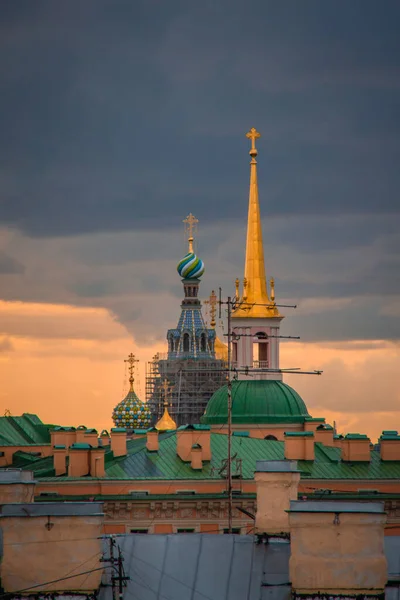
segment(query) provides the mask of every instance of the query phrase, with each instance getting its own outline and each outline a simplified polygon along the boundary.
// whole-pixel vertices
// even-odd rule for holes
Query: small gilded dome
[[[162,431],[175,430],[177,427],[176,423],[169,414],[167,402],[164,405],[164,412],[163,416],[159,419],[155,426],[155,429]]]
[[[205,267],[203,261],[199,258],[192,252],[190,252],[177,264],[177,270],[180,276],[185,279],[196,279],[201,277],[205,271]]]
[[[131,389],[126,396],[114,409],[112,417],[116,427],[124,427],[130,429],[146,429],[150,427],[152,415],[150,410],[147,405],[138,398],[135,392]]]

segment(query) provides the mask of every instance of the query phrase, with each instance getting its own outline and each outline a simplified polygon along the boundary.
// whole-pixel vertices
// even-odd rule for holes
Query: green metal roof
[[[212,460],[203,464],[202,470],[193,470],[189,463],[185,463],[176,455],[176,431],[159,434],[159,451],[149,453],[146,448],[146,437],[128,441],[127,446],[127,455],[115,458],[111,450],[106,450],[105,457],[106,478],[118,480],[199,480],[220,479],[224,477],[220,470],[227,456],[227,435],[211,433]],[[342,462],[340,448],[329,447],[317,442],[315,446],[315,461],[298,461],[298,468],[301,473],[301,478],[307,480],[389,480],[400,479],[400,461],[381,461],[379,451],[373,449],[370,462]],[[257,460],[284,460],[284,442],[251,438],[247,437],[232,436],[232,454],[242,461],[242,478],[249,480],[253,479]],[[13,466],[33,471],[36,479],[52,481],[54,474],[53,461],[52,457],[40,459],[21,455],[27,453],[19,453]],[[240,476],[239,466],[234,460],[233,467],[233,476]],[[56,480],[80,480],[62,475]]]
[[[50,434],[49,427],[42,422],[37,415],[25,413],[21,416],[15,416],[0,417],[0,445],[19,445],[46,444],[50,444]]]
[[[81,442],[80,443],[76,442],[70,446],[70,450],[89,450],[93,447],[90,444]]]
[[[314,432],[310,431],[289,431],[284,433],[285,437],[297,437],[301,438],[306,437],[314,437]]]
[[[281,381],[269,380],[258,380],[254,381],[232,381],[232,424],[293,423],[303,423],[305,418],[309,416],[305,403],[295,390]],[[216,391],[211,398],[201,421],[205,424],[222,424],[227,422],[227,384]]]

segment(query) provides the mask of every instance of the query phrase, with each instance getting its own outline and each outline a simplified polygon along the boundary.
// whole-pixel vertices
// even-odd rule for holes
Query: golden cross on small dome
[[[167,380],[164,380],[164,381],[161,386],[161,387],[163,391],[164,399],[164,406],[167,406],[168,404],[168,397],[170,393],[170,385]]]
[[[246,135],[247,138],[251,140],[252,145],[251,149],[250,154],[254,153],[258,153],[257,152],[255,145],[255,140],[261,137],[261,135],[254,127],[250,129],[250,130]]]
[[[128,358],[124,360],[125,363],[129,363],[129,367],[128,368],[130,375],[129,381],[130,383],[130,391],[133,391],[133,385],[134,379],[133,374],[135,366],[135,363],[138,363],[139,361],[132,352],[128,356]]]
[[[198,219],[191,213],[182,221],[185,225],[185,232],[186,232],[188,236],[189,248],[189,252],[193,252],[193,236],[194,234],[197,230]]]

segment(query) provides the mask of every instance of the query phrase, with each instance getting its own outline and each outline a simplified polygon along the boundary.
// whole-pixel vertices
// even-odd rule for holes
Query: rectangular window
[[[132,534],[148,534],[148,529],[142,528],[144,529],[131,529],[130,532]]]
[[[196,493],[196,491],[194,490],[177,490],[176,493],[178,495],[195,495]]]
[[[129,493],[131,496],[138,497],[144,497],[149,495],[149,492],[145,490],[130,490]]]
[[[232,534],[236,534],[240,535],[241,533],[241,528],[232,528]],[[223,530],[224,535],[225,534],[228,534],[229,532],[228,528],[227,528]]]
[[[177,531],[177,533],[194,533],[195,531],[195,529],[193,528],[178,528]]]
[[[237,347],[237,343],[235,341],[232,345],[232,347],[233,353],[232,351],[233,356],[232,359],[234,363],[237,363],[238,357]]]

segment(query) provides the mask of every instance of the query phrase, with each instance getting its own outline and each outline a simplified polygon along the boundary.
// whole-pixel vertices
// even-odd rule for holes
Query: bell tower
[[[239,379],[263,379],[282,380],[282,374],[278,372],[279,368],[279,339],[280,323],[284,317],[280,314],[275,302],[275,293],[274,280],[270,279],[268,292],[265,267],[261,220],[258,193],[257,170],[257,156],[258,152],[255,145],[256,139],[260,138],[260,133],[253,127],[245,136],[251,141],[250,158],[250,182],[246,250],[244,276],[242,290],[240,292],[240,281],[236,279],[236,307],[232,315],[233,340],[232,345],[232,359],[233,365],[241,369],[246,367],[257,369],[259,368],[277,370],[269,372],[247,374],[242,372],[238,374]]]

